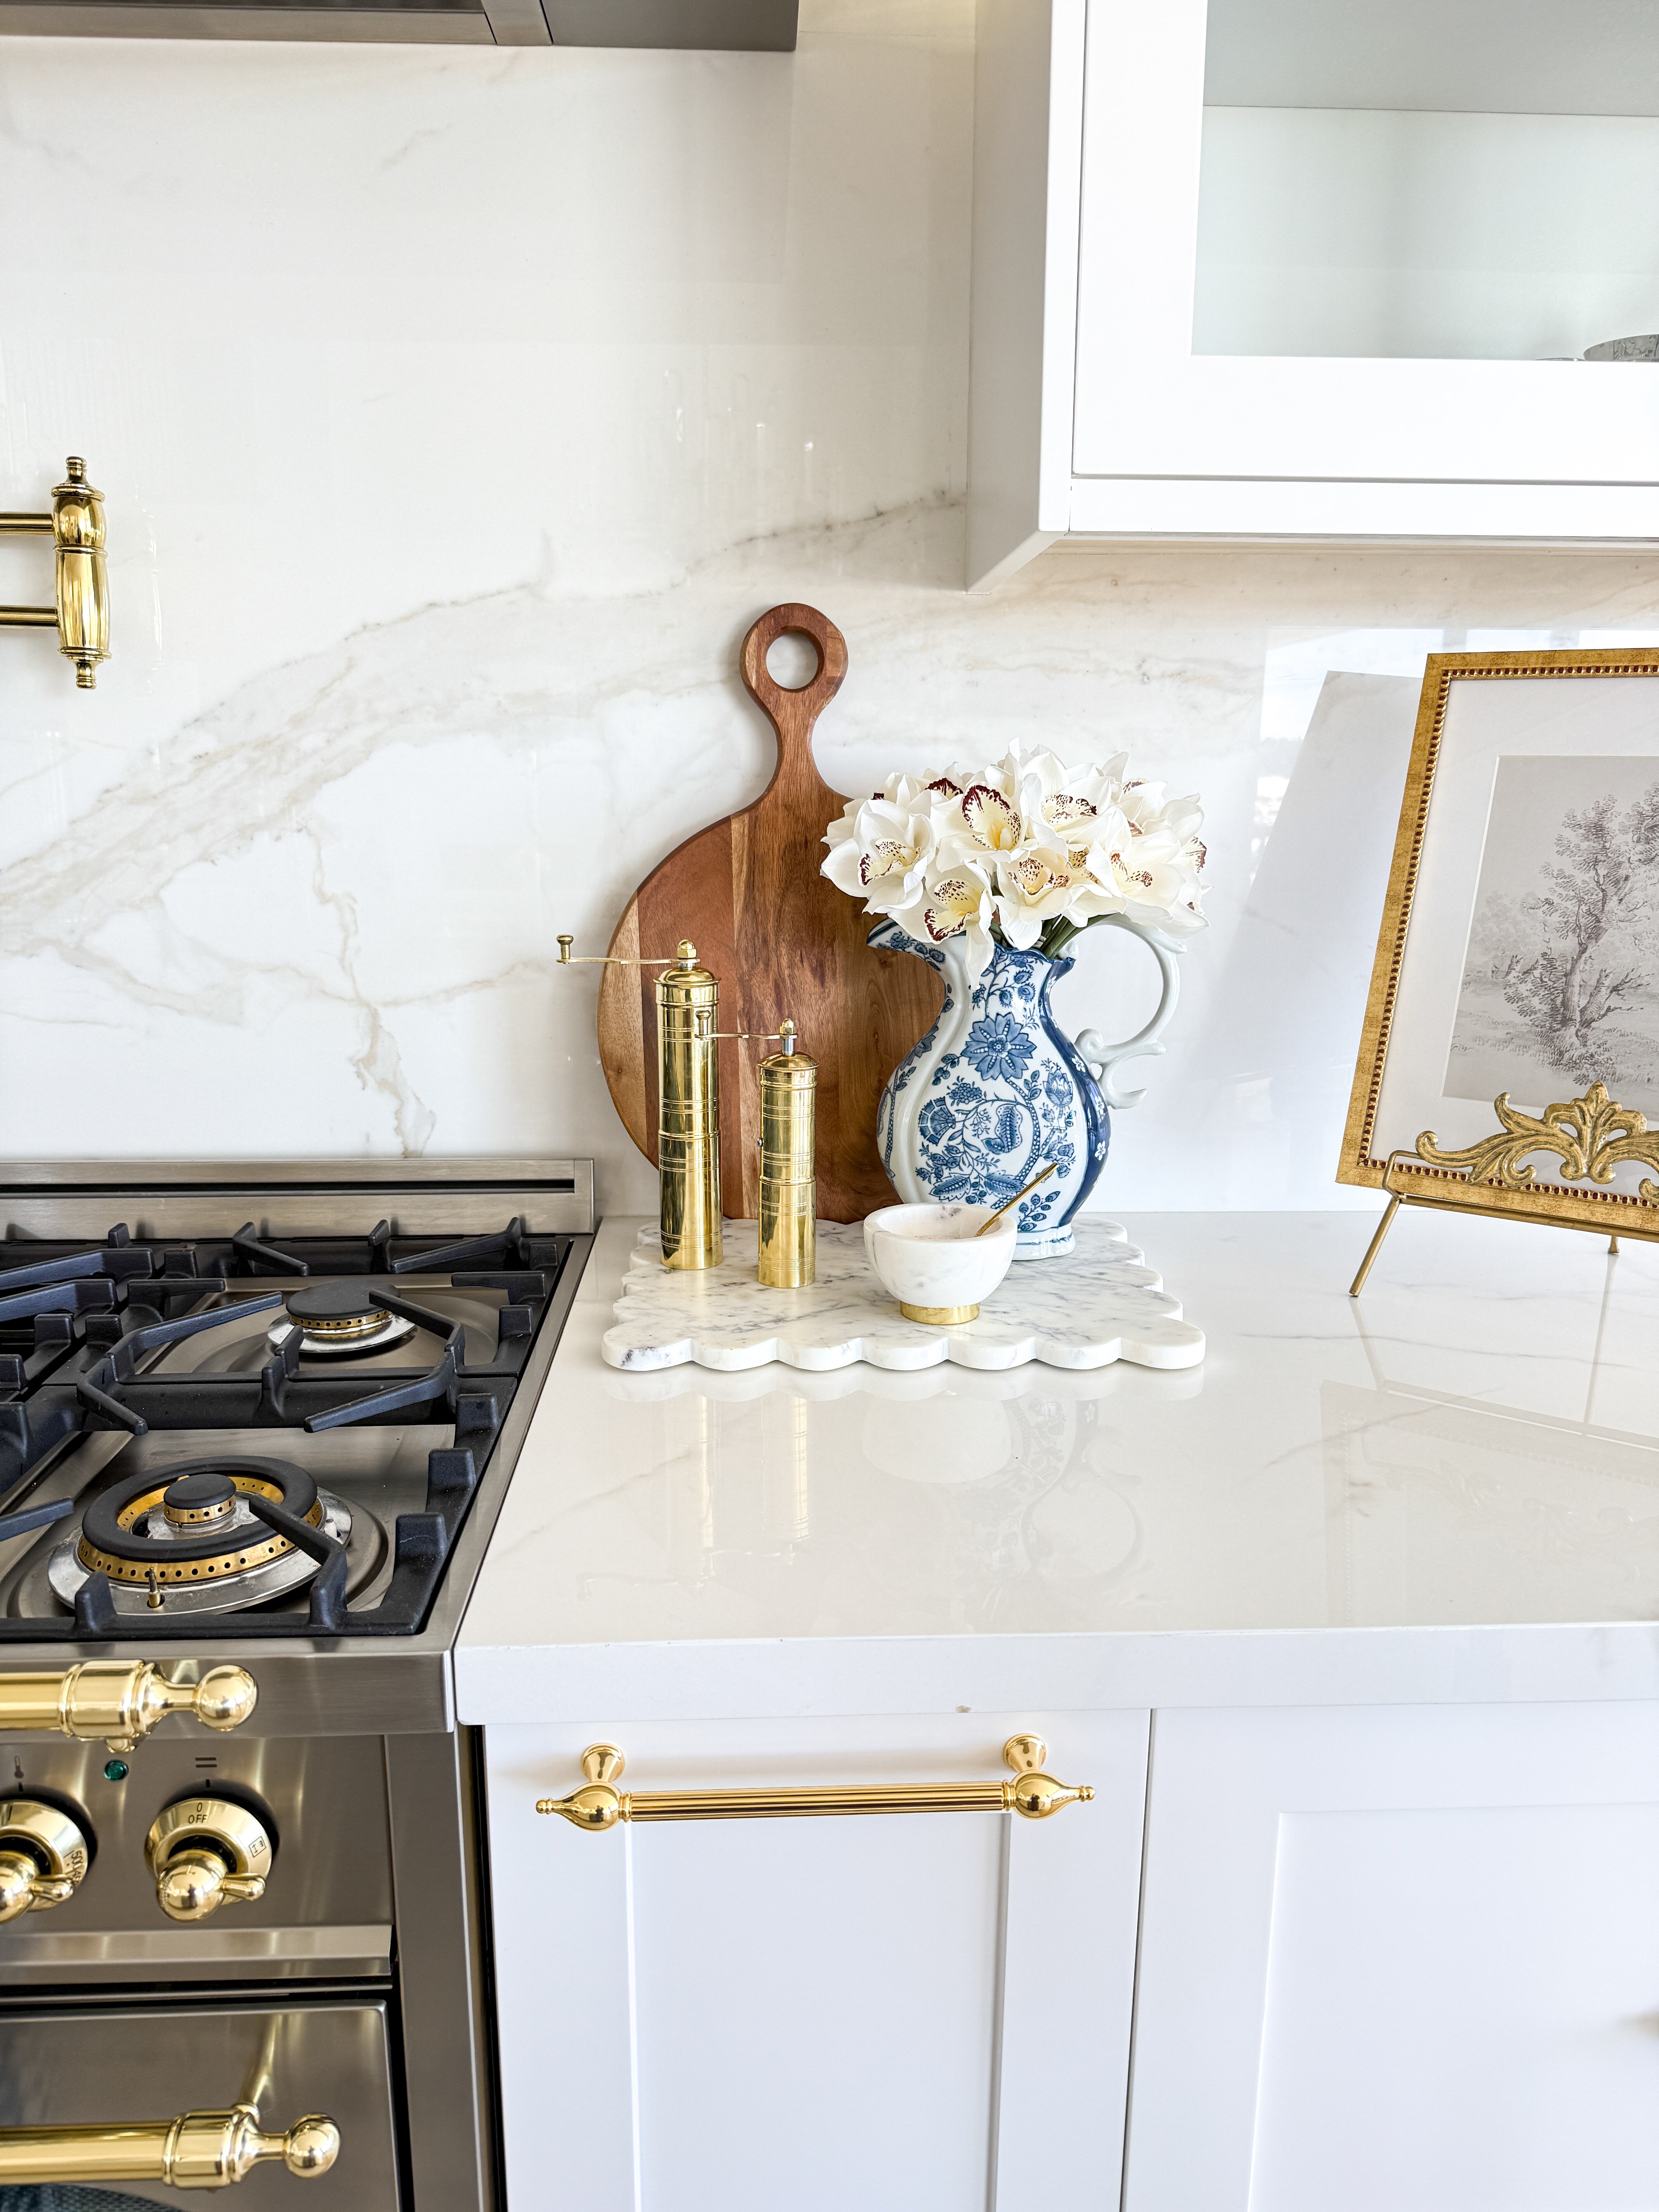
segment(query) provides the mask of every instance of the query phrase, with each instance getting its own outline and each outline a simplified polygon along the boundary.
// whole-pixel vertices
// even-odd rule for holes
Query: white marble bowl
[[[996,1209],[963,1204],[918,1203],[896,1205],[872,1212],[864,1221],[865,1249],[878,1276],[907,1319],[939,1326],[958,1325],[976,1318],[980,1304],[1003,1280],[1013,1259],[1018,1236],[1017,1210],[1011,1210],[986,1236],[975,1233]]]

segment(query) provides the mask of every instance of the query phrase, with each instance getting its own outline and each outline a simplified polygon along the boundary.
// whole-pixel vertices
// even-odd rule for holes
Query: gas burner
[[[294,1327],[301,1330],[301,1355],[325,1358],[357,1357],[389,1348],[415,1334],[416,1322],[377,1303],[372,1291],[357,1282],[343,1281],[308,1286],[289,1293],[285,1299],[286,1318],[273,1324],[267,1337],[273,1348],[279,1349]]]
[[[53,1592],[67,1606],[94,1571],[106,1575],[118,1613],[239,1611],[267,1602],[313,1577],[317,1564],[287,1536],[256,1516],[246,1499],[257,1494],[344,1545],[352,1536],[354,1516],[343,1504],[292,1463],[267,1459],[216,1457],[155,1468],[115,1484],[87,1504],[78,1533],[54,1547],[46,1571]]]

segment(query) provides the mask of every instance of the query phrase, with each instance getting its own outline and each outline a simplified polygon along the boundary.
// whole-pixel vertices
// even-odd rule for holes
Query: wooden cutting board
[[[775,606],[748,631],[740,654],[744,685],[772,723],[778,742],[778,767],[766,791],[747,808],[692,836],[659,864],[627,905],[609,948],[613,958],[671,957],[680,938],[690,937],[720,983],[720,1030],[775,1032],[786,1015],[796,1021],[801,1048],[817,1060],[817,1202],[820,1218],[851,1222],[896,1198],[875,1150],[876,1105],[889,1073],[937,1018],[944,994],[933,969],[907,954],[870,950],[864,940],[874,921],[819,873],[824,831],[847,804],[819,777],[811,750],[813,725],[842,684],[848,664],[844,638],[825,615],[800,603]],[[653,969],[606,967],[598,1003],[599,1055],[616,1107],[635,1144],[656,1163],[658,1105]],[[728,1218],[753,1218],[757,1211],[757,1061],[776,1045],[726,1042],[720,1047],[722,1207]],[[769,647],[788,632],[807,636],[818,654],[816,676],[799,690],[779,686],[765,665]]]

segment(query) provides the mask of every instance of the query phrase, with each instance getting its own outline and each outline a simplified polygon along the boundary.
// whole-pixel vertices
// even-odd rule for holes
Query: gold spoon
[[[1049,1163],[1025,1186],[998,1208],[975,1232],[975,1238],[988,1232],[1007,1212],[1019,1204],[1022,1200],[1056,1171],[1056,1164]]]

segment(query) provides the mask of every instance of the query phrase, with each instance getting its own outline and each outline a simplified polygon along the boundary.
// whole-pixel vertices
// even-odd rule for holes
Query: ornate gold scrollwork
[[[1504,1129],[1462,1149],[1442,1149],[1432,1130],[1420,1133],[1413,1153],[1396,1153],[1389,1166],[1419,1159],[1432,1168],[1466,1175],[1471,1182],[1494,1182],[1509,1190],[1525,1189],[1535,1178],[1527,1156],[1538,1152],[1552,1152],[1562,1161],[1561,1181],[1607,1184],[1620,1164],[1634,1162],[1659,1170],[1659,1131],[1650,1131],[1643,1113],[1614,1102],[1599,1080],[1578,1099],[1549,1105],[1539,1117],[1511,1105],[1508,1092],[1498,1095],[1493,1105]],[[1644,1178],[1637,1194],[1644,1203],[1659,1203],[1659,1182]]]

